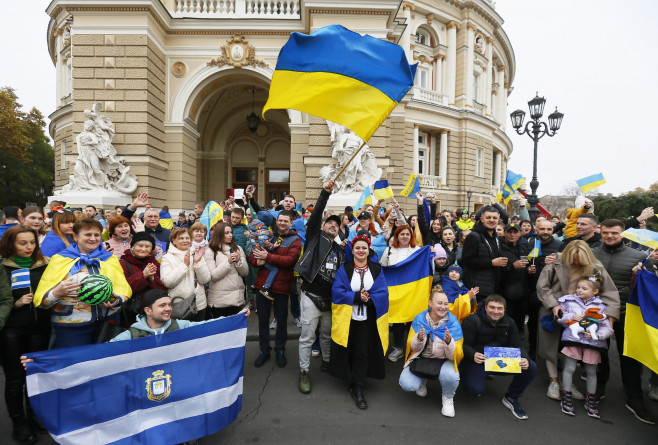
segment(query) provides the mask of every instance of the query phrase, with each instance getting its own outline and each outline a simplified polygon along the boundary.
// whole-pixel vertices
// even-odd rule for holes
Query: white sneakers
[[[425,397],[427,394],[427,380],[425,379],[423,379],[420,386],[416,391],[416,394],[421,397]]]
[[[558,382],[550,382],[546,395],[550,398],[556,400],[560,401],[561,399],[560,390],[560,386]],[[585,400],[584,395],[577,389],[575,385],[573,385],[571,390],[572,394],[572,398],[576,400]]]
[[[451,418],[455,416],[454,403],[454,399],[452,398],[448,398],[443,395],[442,396],[442,408],[441,412],[443,416],[447,417],[451,417]]]
[[[392,362],[397,362],[403,355],[403,349],[401,348],[394,347],[392,352],[388,355],[388,360]]]

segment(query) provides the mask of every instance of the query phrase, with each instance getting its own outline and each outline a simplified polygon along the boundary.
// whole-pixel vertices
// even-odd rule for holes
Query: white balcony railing
[[[485,106],[474,100],[473,103],[473,105],[474,111],[481,115],[484,115],[485,113]]]
[[[414,87],[413,96],[414,99],[434,104],[445,105],[447,102],[447,95],[440,92],[435,91],[418,87]]]
[[[429,188],[436,189],[441,186],[441,181],[439,176],[429,175],[422,175],[418,175],[420,186],[422,188]]]
[[[215,19],[236,18],[290,19],[300,19],[300,0],[175,0],[175,10],[170,12],[174,18],[211,18]]]

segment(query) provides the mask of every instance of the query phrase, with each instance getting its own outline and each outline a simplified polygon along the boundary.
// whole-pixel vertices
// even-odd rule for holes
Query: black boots
[[[352,396],[358,409],[367,409],[367,403],[364,396],[363,391],[363,387],[358,385],[352,385],[350,388],[350,392]]]
[[[38,436],[29,428],[27,420],[24,415],[20,415],[16,416],[12,416],[13,428],[12,438],[17,442],[21,444],[33,444],[38,441]]]

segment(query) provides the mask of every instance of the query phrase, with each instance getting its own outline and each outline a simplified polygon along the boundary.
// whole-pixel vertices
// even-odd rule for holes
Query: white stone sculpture
[[[104,191],[114,191],[123,194],[132,194],[136,189],[138,184],[136,176],[130,172],[130,167],[124,164],[124,158],[118,155],[112,144],[114,133],[110,119],[99,114],[103,106],[99,103],[95,103],[91,110],[85,110],[84,115],[89,118],[83,125],[84,130],[76,138],[78,154],[73,173],[70,177],[69,183],[62,188],[62,193],[93,191],[97,190]]]
[[[380,179],[382,172],[377,166],[376,159],[366,144],[357,155],[348,165],[344,172],[337,179],[335,185],[335,193],[345,194],[364,190],[366,186]],[[327,121],[330,132],[330,139],[332,143],[332,158],[337,161],[333,164],[327,165],[320,170],[320,178],[323,183],[333,179],[338,172],[346,165],[352,156],[359,148],[363,142],[361,138],[349,129],[333,122]]]

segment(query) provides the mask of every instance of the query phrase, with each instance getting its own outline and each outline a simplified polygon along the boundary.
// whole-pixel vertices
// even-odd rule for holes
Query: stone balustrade
[[[215,19],[238,18],[277,19],[300,19],[300,0],[175,0],[174,4],[175,8],[171,13],[173,18],[206,18]]]
[[[420,101],[428,102],[434,104],[444,105],[447,104],[447,95],[443,93],[437,91],[421,88],[416,86],[413,90],[413,98]]]
[[[438,189],[441,185],[441,181],[439,176],[429,175],[419,175],[418,176],[421,189],[425,188]]]

